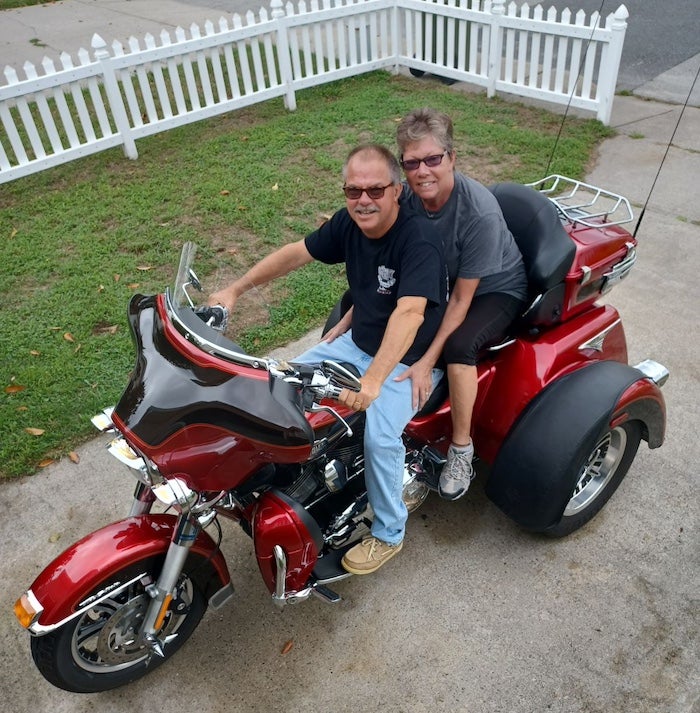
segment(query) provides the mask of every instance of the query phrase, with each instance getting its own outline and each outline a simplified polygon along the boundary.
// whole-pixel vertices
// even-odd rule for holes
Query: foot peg
[[[341,601],[342,599],[339,595],[323,585],[317,585],[312,588],[313,594],[327,603],[336,603]]]

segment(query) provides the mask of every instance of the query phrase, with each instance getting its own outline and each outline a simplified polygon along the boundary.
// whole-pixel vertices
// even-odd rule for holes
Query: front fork
[[[146,485],[138,480],[135,488],[134,497],[129,515],[130,516],[135,516],[144,515],[150,513],[152,506],[156,499],[151,487]]]
[[[179,514],[160,574],[157,581],[147,586],[146,591],[151,598],[141,629],[141,636],[145,645],[155,654],[164,658],[163,644],[168,642],[159,640],[157,633],[161,628],[173,599],[174,592],[188,556],[191,547],[202,529],[198,521],[184,512]],[[151,488],[140,482],[136,485],[130,516],[144,515],[150,513],[155,497]]]

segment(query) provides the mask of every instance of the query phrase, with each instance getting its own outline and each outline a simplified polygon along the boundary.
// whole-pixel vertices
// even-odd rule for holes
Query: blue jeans
[[[384,383],[378,397],[367,409],[364,442],[365,464],[365,478],[369,500],[374,516],[371,532],[374,537],[392,545],[398,544],[403,540],[408,513],[402,498],[405,448],[402,438],[403,430],[415,413],[412,403],[412,385],[410,379],[399,382],[393,380],[409,367],[399,363]],[[373,358],[354,344],[351,332],[347,332],[329,344],[322,342],[293,360],[316,365],[325,359],[353,363],[363,376]],[[442,370],[433,369],[433,387],[442,376]]]

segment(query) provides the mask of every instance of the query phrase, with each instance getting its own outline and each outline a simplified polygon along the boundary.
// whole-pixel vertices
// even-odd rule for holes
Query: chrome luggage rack
[[[535,182],[526,184],[546,195],[557,208],[562,216],[573,223],[577,223],[587,227],[600,228],[602,224],[608,226],[624,224],[633,220],[633,213],[629,202],[625,197],[586,183],[562,176],[554,174]]]

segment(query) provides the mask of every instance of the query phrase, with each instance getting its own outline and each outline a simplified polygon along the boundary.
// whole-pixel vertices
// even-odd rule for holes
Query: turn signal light
[[[27,592],[17,600],[14,606],[14,612],[22,627],[29,628],[39,613],[32,605]]]

